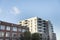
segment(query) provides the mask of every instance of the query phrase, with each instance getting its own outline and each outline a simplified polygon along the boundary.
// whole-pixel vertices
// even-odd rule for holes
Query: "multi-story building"
[[[53,40],[56,40],[56,35],[57,34],[53,33]]]
[[[53,32],[53,27],[50,21],[47,21],[48,27],[49,39],[52,40],[53,40],[53,36],[54,30]]]
[[[24,32],[29,30],[28,29],[25,25],[24,27],[16,24],[6,22],[2,21],[0,21],[0,40],[15,40],[19,39],[20,35]]]
[[[54,32],[53,31],[53,27],[50,21],[48,20],[44,20],[40,18],[36,17],[32,17],[34,18],[30,18],[25,20],[20,21],[19,25],[20,23],[20,25],[29,27],[29,31],[32,33],[37,33],[35,32],[42,34],[42,40],[52,40],[52,36]]]

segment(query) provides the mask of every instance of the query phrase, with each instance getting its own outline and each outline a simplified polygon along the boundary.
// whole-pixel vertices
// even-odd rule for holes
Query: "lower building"
[[[53,39],[51,40],[56,40],[56,35],[57,34],[53,33]]]
[[[24,32],[29,30],[28,29],[26,26],[23,27],[19,25],[11,23],[0,21],[0,40],[15,40],[19,39],[20,35]]]

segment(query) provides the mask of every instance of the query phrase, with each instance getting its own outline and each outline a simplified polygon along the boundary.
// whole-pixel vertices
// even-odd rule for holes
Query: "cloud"
[[[12,13],[16,14],[20,14],[21,11],[16,7],[12,7],[11,12]]]

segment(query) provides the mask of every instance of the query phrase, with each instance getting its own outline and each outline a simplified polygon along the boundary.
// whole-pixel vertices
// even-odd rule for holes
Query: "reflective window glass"
[[[17,31],[17,27],[13,27],[12,31],[13,29],[13,31]]]
[[[6,30],[10,30],[10,27],[8,26],[7,25]]]
[[[10,32],[6,32],[6,37],[10,37]]]
[[[4,37],[4,32],[0,32],[0,37]]]
[[[2,39],[0,39],[0,40],[4,40]]]
[[[17,33],[12,33],[12,37],[16,37],[17,35]]]
[[[25,32],[27,30],[23,29],[22,28],[22,32]]]
[[[19,29],[17,30],[21,32],[21,28],[17,28]]]
[[[5,30],[5,26],[1,25],[0,26],[0,30]]]

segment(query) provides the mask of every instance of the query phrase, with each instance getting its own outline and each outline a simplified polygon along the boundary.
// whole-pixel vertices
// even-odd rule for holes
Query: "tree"
[[[38,33],[33,33],[32,36],[32,40],[40,40],[40,34]]]
[[[20,36],[20,40],[24,40],[24,37],[22,33]]]
[[[31,33],[29,31],[25,31],[27,32],[24,32],[24,40],[31,40]]]

